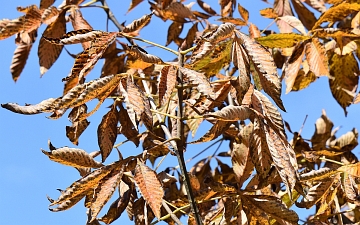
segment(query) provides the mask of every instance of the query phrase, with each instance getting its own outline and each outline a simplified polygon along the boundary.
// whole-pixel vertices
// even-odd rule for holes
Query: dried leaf
[[[84,177],[79,179],[69,186],[66,190],[62,192],[58,199],[51,203],[50,206],[62,204],[64,202],[86,192],[90,189],[92,189],[98,186],[99,182],[116,168],[122,165],[123,162],[119,161],[118,161],[114,163],[106,166],[104,166],[90,173]]]
[[[173,2],[167,7],[163,10],[163,16],[167,19],[169,19],[173,21],[179,22],[181,23],[186,22],[185,18],[189,18],[190,19],[194,18],[194,16],[189,8],[184,5],[180,2],[174,1],[176,2]]]
[[[221,24],[216,30],[207,40],[212,44],[217,43],[230,37],[233,35],[233,32],[235,28],[235,25],[231,23],[224,23],[226,24]]]
[[[213,10],[210,5],[206,3],[201,0],[197,0],[197,2],[202,9],[207,13],[211,15],[217,15],[216,11]]]
[[[276,66],[270,53],[262,46],[254,40],[250,38],[246,35],[240,32],[237,32],[249,57],[253,61],[256,71],[258,72],[261,84],[265,92],[270,95],[270,96],[275,102],[279,108],[285,111],[282,101],[280,97],[281,93],[281,83],[279,78],[277,72]]]
[[[346,109],[349,105],[351,105],[355,96],[358,83],[359,79],[358,74],[359,76],[359,67],[356,59],[353,54],[350,54],[341,56],[337,54],[333,54],[330,60],[330,75],[334,78],[329,80],[330,88],[333,96],[340,105],[344,110],[345,114],[347,114]]]
[[[303,25],[304,26],[309,30],[311,30],[315,23],[316,23],[317,19],[314,14],[314,13],[310,11],[307,7],[305,7],[301,0],[291,0],[294,9]],[[313,0],[312,2],[314,2]]]
[[[63,148],[58,148],[49,152],[42,150],[43,153],[48,156],[50,160],[66,165],[74,167],[83,168],[98,168],[102,166],[104,166],[99,162],[95,161],[87,152],[81,149],[74,148],[62,147]]]
[[[133,9],[139,4],[144,1],[142,0],[131,0],[130,5],[127,11],[128,14],[132,9]]]
[[[102,120],[99,125],[97,130],[98,142],[102,157],[102,161],[103,163],[110,154],[112,150],[117,137],[118,112],[115,106],[112,106],[108,113],[107,113],[103,116]]]
[[[60,204],[55,208],[49,208],[50,211],[55,212],[63,211],[69,209],[79,202],[81,200],[88,194],[92,192],[92,190],[88,190],[90,191],[84,192],[72,198],[65,201]]]
[[[125,166],[123,164],[122,166],[119,170],[117,169],[113,171],[101,180],[98,186],[94,191],[94,198],[92,202],[90,207],[91,213],[91,217],[89,222],[91,222],[95,220],[100,211],[103,207],[108,201],[111,197],[120,183],[124,170]]]
[[[70,18],[73,26],[74,30],[81,30],[85,29],[89,30],[93,30],[92,26],[84,19],[80,10],[71,10]],[[82,42],[83,49],[85,50],[90,47],[90,42]]]
[[[253,112],[249,107],[241,106],[235,106],[229,105],[213,113],[209,113],[203,116],[206,117],[214,117],[219,119],[223,121],[239,121],[237,120],[243,121],[250,118],[252,119],[253,115],[254,116]]]
[[[331,131],[333,127],[333,123],[332,122],[326,115],[325,111],[323,109],[321,117],[316,121],[315,126],[315,131],[311,139],[312,144],[312,148],[315,150],[319,150],[327,148],[326,147],[326,142],[331,136]]]
[[[88,126],[91,123],[85,119],[86,120],[77,121],[79,117],[83,116],[82,115],[87,113],[87,107],[85,104],[78,107],[73,108],[71,112],[69,114],[69,120],[72,121],[72,126],[66,126],[66,135],[73,144],[78,145],[78,140],[80,136]]]
[[[145,15],[139,19],[135,20],[124,28],[123,31],[125,33],[132,33],[140,30],[144,27],[150,23],[151,18],[153,14],[151,13],[152,14]]]
[[[41,0],[40,3],[40,9],[44,9],[49,8],[53,3],[54,5],[55,0]]]
[[[11,64],[10,69],[10,71],[12,75],[13,80],[16,82],[20,76],[21,73],[25,65],[31,49],[32,45],[35,41],[36,36],[38,31],[34,31],[29,34],[27,33],[18,34],[16,39],[17,47],[14,53]]]
[[[202,137],[195,141],[190,142],[189,144],[193,144],[202,143],[214,140],[216,138],[221,135],[224,131],[228,129],[231,124],[227,121],[217,121],[206,134],[205,133]]]
[[[263,131],[265,129],[263,121],[262,121],[257,117],[256,116],[253,122],[253,131],[251,134],[249,142],[249,149],[250,151],[251,159],[260,178],[265,178],[268,176],[271,169],[272,160],[271,157],[265,134]]]
[[[248,10],[247,10],[238,3],[238,10],[241,16],[245,21],[247,23],[249,18],[249,14]]]
[[[303,181],[320,181],[328,178],[333,175],[337,173],[339,173],[339,171],[331,169],[327,167],[324,167],[317,170],[313,170],[307,173],[304,173],[300,175],[300,180]]]
[[[139,145],[139,138],[138,136],[139,134],[136,128],[133,124],[129,116],[129,111],[125,110],[123,106],[121,105],[119,105],[120,109],[118,118],[121,126],[119,132],[125,136],[126,138],[130,140],[137,146]]]
[[[46,41],[44,37],[41,37],[38,49],[38,53],[40,68],[40,72],[42,76],[53,64],[56,61],[60,54],[63,48],[63,46],[54,45]],[[66,33],[66,25],[65,16],[66,10],[63,10],[59,15],[55,21],[47,27],[43,34],[43,36],[51,38],[56,38],[60,37]]]
[[[197,85],[196,87],[198,91],[207,97],[211,98],[212,100],[215,96],[215,94],[211,85],[209,81],[206,76],[202,73],[196,72],[196,71],[181,67],[179,67],[179,69],[193,84]]]
[[[60,45],[74,44],[92,41],[101,36],[107,34],[107,32],[89,29],[81,29],[77,30],[71,31],[58,38],[54,38],[46,37],[44,34],[43,37],[44,39],[53,44]]]
[[[163,106],[167,104],[170,99],[171,95],[176,84],[177,70],[178,69],[174,66],[165,66],[161,71],[161,72],[158,85],[159,99],[160,106]]]
[[[262,195],[243,195],[242,198],[254,212],[255,213],[265,212],[268,215],[272,217],[277,220],[280,224],[298,224],[299,218],[295,211],[289,209],[282,203],[281,199],[272,196]]]
[[[318,28],[322,23],[326,22],[330,22],[330,25],[335,22],[343,19],[349,15],[350,14],[356,12],[360,10],[360,4],[356,3],[342,2],[342,3],[331,7],[324,12],[316,22],[313,27],[312,29]]]
[[[277,15],[278,14],[280,16],[294,16],[292,11],[291,8],[289,0],[275,0],[273,8]],[[292,31],[292,27],[287,23],[282,20],[277,20],[276,22],[279,29],[281,33],[289,33]]]
[[[267,8],[260,10],[260,15],[266,18],[273,19],[277,18],[278,16],[278,15],[274,10],[273,8]]]
[[[28,104],[24,106],[21,106],[15,103],[9,103],[1,104],[1,108],[2,107],[16,113],[28,115],[37,114],[44,112],[48,112],[48,108],[51,107],[56,100],[57,99],[50,98],[45,100],[35,105],[32,105]]]
[[[310,67],[310,71],[312,71],[317,77],[324,76],[329,76],[329,65],[327,57],[325,48],[324,47],[317,38],[313,38],[311,42],[306,43],[305,47],[306,57]]]
[[[283,21],[300,32],[300,33],[305,36],[307,35],[307,31],[306,33],[305,28],[301,21],[295,17],[294,16],[286,15],[287,16],[277,17],[282,21]],[[310,38],[309,36],[308,38]]]
[[[243,20],[239,18],[227,17],[224,17],[220,18],[217,20],[225,23],[233,23],[234,25],[241,26],[245,26],[247,23]]]
[[[116,200],[110,205],[109,209],[105,215],[98,219],[101,221],[107,224],[109,224],[116,220],[120,217],[122,213],[126,208],[129,202],[131,194],[130,191],[132,190],[128,189],[123,195]]]
[[[135,111],[138,120],[141,119],[146,127],[148,128],[146,129],[152,130],[153,124],[153,118],[152,114],[150,110],[150,105],[149,100],[145,95],[143,91],[132,81],[130,77],[128,77],[127,82],[127,91],[129,102],[127,102],[127,108],[130,107]]]
[[[286,89],[286,94],[290,92],[291,91],[293,87],[298,74],[301,63],[304,57],[305,51],[305,44],[304,42],[297,45],[296,45],[291,56],[287,61],[285,65],[285,67],[283,71],[283,76],[285,77]]]
[[[280,113],[275,106],[271,103],[269,99],[259,91],[258,90],[254,90],[254,92],[252,96],[252,102],[253,108],[262,114],[267,120],[268,118],[268,122],[271,121],[271,123],[275,125],[275,126],[278,130],[279,134],[283,136],[284,137],[286,137],[283,120],[281,115]]]
[[[29,33],[37,29],[41,24],[41,15],[40,11],[35,4],[25,8],[26,10],[23,12],[27,14],[16,19],[9,21],[5,20],[5,24],[4,22],[0,31],[0,40],[6,39],[7,38],[17,33],[21,33],[25,32]]]
[[[135,169],[135,173],[134,178],[139,189],[146,202],[147,202],[157,218],[161,218],[160,209],[162,204],[163,190],[160,182],[157,178],[156,173],[144,164],[140,162],[139,161]]]
[[[167,40],[165,46],[167,46],[173,41],[174,41],[178,38],[181,33],[183,29],[183,23],[174,22],[169,26],[167,36]]]
[[[251,160],[250,150],[249,147],[249,143],[245,144],[245,141],[242,141],[242,143],[239,143],[233,142],[231,148],[231,159],[233,167],[233,170],[236,175],[236,179],[238,182],[239,186],[242,186],[245,181],[249,178],[251,174],[254,169],[254,165]],[[252,129],[252,123],[251,125],[251,131]],[[248,139],[247,142],[249,141]]]

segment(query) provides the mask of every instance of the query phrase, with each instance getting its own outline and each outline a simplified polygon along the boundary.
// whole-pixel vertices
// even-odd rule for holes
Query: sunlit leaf
[[[271,34],[267,36],[256,38],[257,41],[261,44],[266,47],[273,48],[286,48],[295,46],[298,43],[305,40],[309,39],[310,37],[292,33],[287,33],[289,34]]]
[[[157,218],[160,218],[160,208],[162,204],[163,190],[161,186],[160,182],[157,178],[156,173],[144,164],[140,162],[136,165],[134,178],[139,189],[142,195],[151,208]]]

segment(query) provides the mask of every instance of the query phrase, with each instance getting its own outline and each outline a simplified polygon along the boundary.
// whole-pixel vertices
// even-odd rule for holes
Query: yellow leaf
[[[271,34],[267,36],[256,38],[257,41],[261,44],[266,47],[273,48],[286,48],[295,46],[298,43],[305,40],[309,39],[310,37],[298,34],[292,33],[286,33],[282,34]]]

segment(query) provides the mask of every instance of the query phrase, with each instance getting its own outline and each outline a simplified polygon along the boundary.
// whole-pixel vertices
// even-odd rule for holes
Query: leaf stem
[[[321,157],[320,160],[331,162],[339,165],[344,166],[344,164],[340,162],[334,160],[328,159],[324,157]]]
[[[131,36],[121,32],[120,34],[119,32],[120,35],[125,37],[131,39],[137,40],[145,43],[150,44],[157,47],[161,48],[170,52],[176,55],[180,54],[176,51],[172,49],[168,48],[164,46],[147,40],[140,38]]]

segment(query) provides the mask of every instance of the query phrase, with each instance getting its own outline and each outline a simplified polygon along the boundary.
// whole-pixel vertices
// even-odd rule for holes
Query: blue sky
[[[46,119],[46,114],[28,116],[16,114],[0,108],[1,135],[0,140],[1,157],[0,172],[1,185],[0,192],[0,210],[3,224],[54,224],[86,224],[85,209],[81,202],[68,211],[54,213],[49,211],[46,195],[56,199],[59,195],[57,188],[64,189],[80,177],[75,169],[52,162],[40,151],[41,148],[47,150],[47,141],[51,140],[54,145],[58,147],[66,146],[75,147],[65,136],[65,126],[70,124],[66,116],[57,120]],[[38,33],[38,39],[32,49],[25,68],[17,82],[13,82],[9,69],[13,53],[16,48],[13,37],[0,41],[0,72],[2,80],[0,84],[0,103],[15,102],[22,105],[26,103],[34,104],[51,97],[61,96],[63,87],[61,79],[69,73],[73,64],[73,59],[64,50],[57,63],[40,79],[37,50],[39,38],[46,27],[42,26]],[[355,127],[359,128],[360,105],[352,105],[348,110],[348,116],[345,117],[342,109],[332,97],[326,77],[322,77],[301,92],[292,92],[282,97],[287,113],[283,113],[283,118],[289,122],[293,131],[298,131],[301,126],[306,115],[308,115],[307,121],[302,132],[302,137],[310,139],[314,131],[314,122],[320,117],[322,109],[326,110],[328,116],[334,123],[335,127],[342,126],[337,135],[345,133]],[[80,138],[78,147],[90,152],[98,150],[96,131],[102,116],[107,111],[105,103],[98,112],[89,118],[91,124]],[[128,23],[150,11],[146,1],[125,16],[130,1],[121,1],[109,0],[108,3],[120,22],[126,21]],[[141,37],[162,44],[166,43],[166,34],[170,21],[164,23],[154,16],[150,25],[141,31]],[[258,10],[270,6],[262,1],[244,1],[237,1],[250,11],[250,22],[257,24],[261,28],[266,27],[271,21],[260,17]],[[39,3],[34,0],[3,1],[0,11],[0,18],[14,19],[22,15],[15,10],[17,6],[25,6]],[[94,29],[105,29],[106,17],[103,11],[97,8],[82,9],[84,18],[88,20]],[[170,53],[152,47],[146,49],[149,53],[160,56],[164,61],[175,58]],[[134,145],[130,143],[119,147],[125,157],[134,153]],[[99,61],[93,71],[88,75],[88,79],[93,79],[99,77],[103,61]],[[188,149],[184,158],[188,158],[199,152],[200,144]],[[177,163],[173,156],[169,156],[160,169]],[[78,53],[82,47],[76,46],[67,48],[73,53]],[[114,151],[106,162],[109,163],[118,157]],[[210,0],[208,4],[215,3],[215,10],[219,11],[217,7],[218,0]],[[122,222],[129,221],[125,212],[120,219]],[[228,151],[228,144],[223,144],[221,151]],[[197,136],[204,134],[207,130],[203,129],[198,131]],[[110,24],[109,30],[116,30],[114,26]],[[353,151],[359,156],[359,147]],[[305,218],[306,212],[301,212],[301,218]],[[138,42],[141,47],[148,45]],[[62,2],[58,1],[54,5],[58,5]],[[68,32],[72,29],[68,24]],[[118,138],[117,143],[124,139]],[[176,48],[173,44],[169,47]],[[202,149],[209,145],[203,145]],[[199,161],[201,157],[193,161]]]

